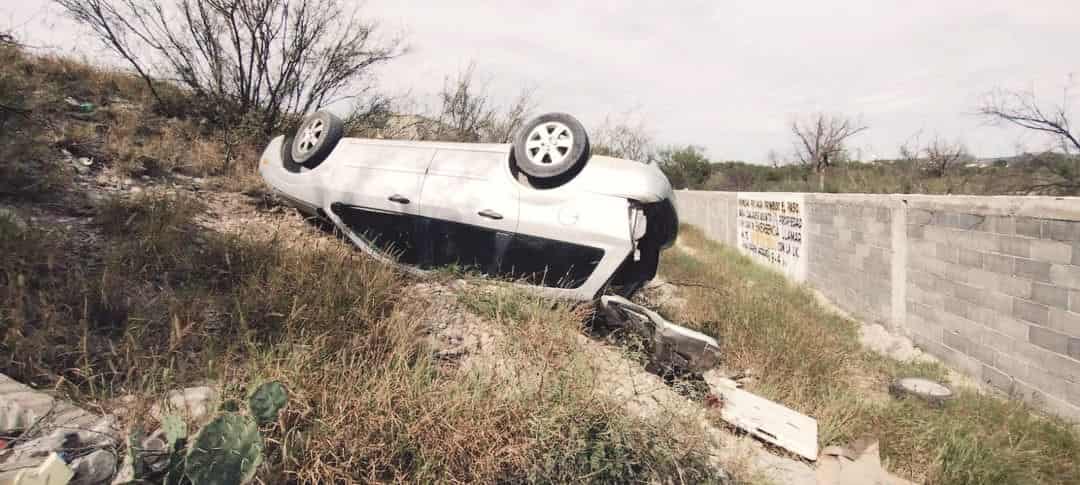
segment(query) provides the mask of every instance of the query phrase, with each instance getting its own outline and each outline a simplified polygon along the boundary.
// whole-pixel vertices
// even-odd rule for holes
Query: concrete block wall
[[[847,310],[876,323],[888,323],[891,317],[892,287],[892,215],[891,201],[887,199],[868,202],[864,200],[806,195],[805,200],[807,214],[808,266],[807,283],[817,288],[832,301],[843,301]]]
[[[801,194],[805,210],[803,255],[807,260],[806,283],[822,292],[838,306],[865,321],[881,323],[910,336],[922,349],[944,360],[954,368],[1050,412],[1080,421],[1080,198],[821,194]],[[698,226],[712,239],[736,246],[738,193],[678,191],[675,199],[682,222]]]

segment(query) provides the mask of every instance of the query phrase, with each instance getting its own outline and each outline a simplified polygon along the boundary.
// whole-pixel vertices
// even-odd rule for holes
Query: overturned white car
[[[626,296],[655,276],[660,251],[674,243],[678,227],[671,185],[656,166],[604,156],[591,156],[588,138],[582,125],[570,115],[558,113],[543,114],[524,125],[512,144],[479,144],[342,138],[342,122],[331,114],[319,111],[305,120],[293,137],[276,137],[264,151],[259,167],[261,176],[274,191],[303,211],[329,220],[353,242],[377,258],[391,259],[417,272],[454,264],[537,287],[550,296],[583,300],[595,299],[606,287]]]

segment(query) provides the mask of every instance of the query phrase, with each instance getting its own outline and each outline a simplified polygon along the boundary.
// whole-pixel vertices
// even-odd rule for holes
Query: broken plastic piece
[[[653,343],[653,358],[656,362],[691,372],[701,373],[714,367],[720,362],[720,351],[718,341],[706,335],[671,323],[655,312],[645,307],[635,304],[623,297],[609,295],[601,297],[601,308],[608,317],[610,322],[624,326]]]
[[[74,472],[67,466],[62,458],[56,453],[52,453],[40,466],[32,470],[25,470],[18,473],[12,483],[14,485],[63,485],[68,483],[74,475]]]
[[[722,397],[721,419],[762,440],[793,452],[810,460],[816,460],[818,456],[818,428],[816,420],[777,403],[738,388],[738,383],[727,378],[710,379],[706,376],[713,390]]]

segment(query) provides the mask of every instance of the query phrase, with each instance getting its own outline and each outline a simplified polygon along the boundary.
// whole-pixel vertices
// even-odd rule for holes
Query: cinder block
[[[953,349],[970,355],[970,347],[972,343],[969,339],[955,332],[949,331],[943,333],[942,342],[947,346]]]
[[[991,272],[1007,275],[1014,275],[1016,257],[994,253],[983,253],[983,268]]]
[[[973,340],[969,339],[969,344],[967,354],[979,361],[983,363],[987,363],[992,364],[996,358],[997,351],[988,346],[983,345]]]
[[[1015,352],[1011,355],[1018,359],[1024,360],[1070,382],[1080,382],[1080,361],[1027,342],[1017,342]]]
[[[1070,303],[1069,310],[1075,313],[1080,313],[1080,290],[1070,290]]]
[[[1044,220],[1042,229],[1044,237],[1058,241],[1075,242],[1080,242],[1080,222],[1060,220]]]
[[[994,234],[974,231],[969,231],[967,234],[966,244],[964,246],[965,248],[985,252],[997,252],[999,244],[998,239],[1000,236]]]
[[[966,269],[966,279],[964,280],[966,283],[980,287],[988,288],[992,288],[995,284],[1000,275],[980,268],[970,267]]]
[[[1042,222],[1040,219],[1029,217],[1017,217],[1015,220],[1015,230],[1017,235],[1019,235],[1034,238],[1041,238],[1041,232]]]
[[[1068,336],[1049,329],[1037,326],[1031,326],[1029,329],[1029,340],[1032,344],[1063,355],[1069,355],[1070,340]],[[1080,352],[1078,347],[1077,351]]]
[[[1049,272],[1049,280],[1056,285],[1071,288],[1069,289],[1080,290],[1080,266],[1068,265],[1053,265]]]
[[[1028,369],[1028,362],[1025,360],[1013,355],[1007,355],[1003,353],[998,353],[994,365],[998,369],[1012,377],[1018,379],[1022,379],[1026,378]]]
[[[980,344],[991,348],[1003,353],[1012,354],[1016,352],[1016,348],[1017,340],[992,329],[988,328],[980,332],[979,339]]]
[[[986,217],[982,215],[962,213],[963,214],[957,214],[955,220],[955,226],[961,229],[970,231],[973,230],[977,230],[984,224]]]
[[[927,241],[938,243],[946,243],[951,241],[953,237],[951,229],[934,225],[928,225],[924,227],[924,236]]]
[[[958,263],[977,268],[981,268],[983,263],[983,253],[977,251],[960,248],[958,250]]]
[[[955,282],[955,296],[958,298],[977,305],[982,304],[983,290],[980,288],[963,283]]]
[[[1018,237],[1006,236],[1000,236],[998,240],[998,252],[1010,255],[1026,258],[1030,258],[1030,247],[1031,239],[1027,239]]]
[[[906,220],[908,225],[924,226],[931,223],[933,219],[933,214],[929,211],[921,209],[910,209],[906,211]]]
[[[988,216],[986,221],[983,226],[989,232],[1007,235],[1011,235],[1015,234],[1015,220],[1013,217],[1001,216]]]
[[[945,300],[944,308],[946,312],[968,319],[971,315],[970,304],[958,298],[952,297],[947,297]]]
[[[1070,264],[1072,259],[1073,248],[1070,244],[1062,242],[1043,239],[1039,239],[1030,241],[1030,252],[1032,259],[1059,264]]]
[[[984,364],[979,378],[986,384],[1010,394],[1013,392],[1013,378],[1001,371],[991,366]]]
[[[1045,305],[1018,298],[1014,298],[1013,303],[1013,316],[1019,319],[1041,325],[1047,325],[1049,320],[1049,309]]]
[[[1050,311],[1048,327],[1073,337],[1080,337],[1080,314],[1074,313],[1070,311],[1058,309],[1051,309]]]
[[[985,290],[981,290],[981,301],[983,306],[987,309],[1005,315],[1011,314],[1012,308],[1012,297],[1008,295],[987,289]]]
[[[1043,283],[1033,283],[1032,288],[1032,300],[1053,307],[1064,309],[1068,308],[1069,293],[1067,289]]]
[[[1026,279],[1004,275],[999,275],[996,279],[997,284],[996,288],[999,292],[1016,297],[1023,298],[1029,298],[1032,291],[1032,281]]]
[[[1021,258],[1017,258],[1015,272],[1016,276],[1042,282],[1051,282],[1051,264],[1046,262]]]
[[[1017,380],[1014,384],[1014,390],[1013,395],[1036,407],[1069,420],[1080,421],[1080,407],[1069,403],[1054,396],[1046,394],[1021,380]]]
[[[1067,399],[1069,383],[1063,379],[1046,371],[1034,365],[1030,365],[1027,371],[1026,381],[1030,383],[1034,387],[1041,390],[1046,393],[1056,396],[1063,399]]]
[[[914,239],[918,239],[920,240],[924,238],[924,226],[920,225],[908,224],[906,227],[907,238],[910,240]]]
[[[1080,338],[1070,337],[1066,354],[1071,358],[1080,360]]]

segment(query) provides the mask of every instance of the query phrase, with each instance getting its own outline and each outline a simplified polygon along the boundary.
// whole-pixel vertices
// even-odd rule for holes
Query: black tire
[[[513,149],[513,160],[517,169],[531,177],[542,180],[556,179],[567,174],[577,174],[590,157],[590,147],[587,134],[582,124],[568,113],[547,113],[534,118],[523,125],[514,138]],[[569,147],[556,144],[555,139],[569,143]]]
[[[325,111],[319,111],[305,118],[287,146],[291,159],[297,164],[310,168],[314,168],[327,158],[343,135],[343,122],[337,116]]]

